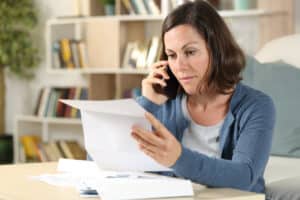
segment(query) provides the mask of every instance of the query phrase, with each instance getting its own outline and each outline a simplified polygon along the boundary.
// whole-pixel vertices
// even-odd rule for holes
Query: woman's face
[[[207,48],[206,43],[200,34],[190,25],[179,25],[166,32],[164,36],[165,52],[168,58],[169,67],[185,91],[189,95],[193,95],[198,94],[198,90],[197,92],[199,82],[203,79],[209,67],[209,53]]]

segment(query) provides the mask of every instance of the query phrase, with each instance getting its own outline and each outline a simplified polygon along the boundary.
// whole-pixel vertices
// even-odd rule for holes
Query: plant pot
[[[251,4],[250,0],[234,0],[234,9],[237,10],[245,10],[250,9],[251,5],[249,4]]]
[[[12,135],[4,134],[0,134],[0,164],[9,164],[13,163],[13,137]]]
[[[105,6],[104,4],[104,9],[105,15],[115,15],[115,5],[111,4],[106,4]]]

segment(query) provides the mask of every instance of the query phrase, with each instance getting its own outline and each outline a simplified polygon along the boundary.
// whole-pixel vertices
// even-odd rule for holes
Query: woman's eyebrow
[[[198,44],[198,42],[196,41],[191,41],[193,42],[189,42],[184,45],[181,49],[185,49],[188,45],[194,44]]]
[[[193,42],[189,42],[182,46],[181,49],[184,49],[188,47],[188,45],[195,44],[199,43],[195,41],[191,41]],[[171,49],[166,49],[166,51],[175,52]]]

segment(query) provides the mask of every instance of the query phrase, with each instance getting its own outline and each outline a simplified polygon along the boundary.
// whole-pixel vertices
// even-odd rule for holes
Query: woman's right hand
[[[151,66],[149,75],[142,81],[142,95],[147,98],[151,101],[159,105],[165,103],[168,99],[169,98],[165,95],[155,92],[153,85],[156,84],[161,85],[159,86],[164,87],[166,86],[166,82],[165,80],[170,78],[166,71],[168,63],[168,61],[160,61],[155,63]]]

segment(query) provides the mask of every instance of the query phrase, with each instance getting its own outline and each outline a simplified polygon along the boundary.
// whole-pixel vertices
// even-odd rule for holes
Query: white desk
[[[83,198],[79,197],[79,193],[73,188],[65,187],[58,187],[54,186],[38,181],[30,179],[30,176],[34,176],[43,174],[48,173],[56,173],[56,169],[57,163],[56,162],[52,163],[46,163],[26,164],[8,165],[4,165],[0,166],[0,200],[69,200],[85,199],[87,200],[92,199],[90,198]],[[230,189],[210,189],[197,185],[194,186],[195,194],[194,199],[209,200],[263,200],[265,199],[264,195]],[[176,200],[190,200],[194,198],[185,198],[176,198]],[[100,199],[98,198],[92,198],[93,199]]]

